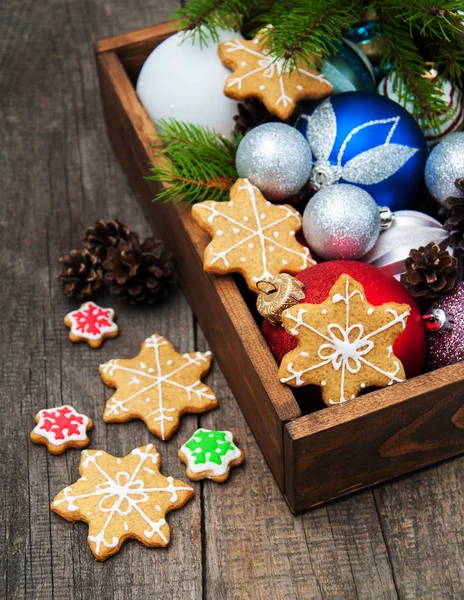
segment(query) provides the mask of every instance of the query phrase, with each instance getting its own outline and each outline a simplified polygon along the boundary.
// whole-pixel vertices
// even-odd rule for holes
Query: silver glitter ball
[[[464,194],[455,186],[455,180],[464,176],[464,132],[456,132],[449,135],[432,150],[427,160],[425,170],[425,177],[427,188],[434,198],[440,203],[444,203],[447,198],[451,196],[464,196]]]
[[[359,259],[372,249],[379,236],[381,223],[379,209],[370,194],[356,186],[348,184],[335,184],[317,192],[307,205],[303,215],[303,232],[310,249],[325,259]]]
[[[236,157],[236,166],[239,177],[248,179],[257,186],[266,198],[270,200],[280,200],[297,193],[305,184],[309,178],[312,166],[312,154],[308,143],[301,133],[291,126],[281,123],[267,123],[252,129],[239,144]]]

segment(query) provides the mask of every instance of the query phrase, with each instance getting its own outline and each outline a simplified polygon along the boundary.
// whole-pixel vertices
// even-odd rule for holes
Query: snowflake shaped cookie
[[[32,442],[46,446],[50,453],[57,455],[62,453],[68,448],[83,448],[87,446],[89,442],[87,431],[92,428],[93,424],[92,420],[85,415],[78,413],[72,406],[65,405],[60,407],[42,410],[37,414],[35,418],[37,425],[31,433],[30,438]]]
[[[289,205],[275,205],[266,200],[257,188],[246,179],[238,179],[231,189],[229,202],[203,202],[195,205],[192,210],[193,218],[214,238],[205,250],[204,267],[206,271],[221,274],[239,272],[244,276],[250,289],[257,292],[256,283],[283,272],[295,274],[313,264],[308,248],[304,247],[296,241],[295,234],[301,227],[301,215]]]
[[[124,458],[118,458],[100,450],[83,451],[79,468],[81,477],[73,484],[65,488],[56,496],[51,504],[51,509],[70,522],[85,521],[89,526],[88,544],[96,559],[103,560],[118,552],[126,539],[133,538],[150,547],[165,547],[170,541],[170,529],[165,519],[166,514],[170,511],[180,508],[188,502],[194,494],[194,490],[183,482],[160,474],[160,458],[152,443],[135,449]]]
[[[267,28],[263,28],[251,41],[239,39],[232,40],[221,43],[218,48],[219,56],[223,64],[234,72],[226,81],[224,93],[227,97],[237,100],[241,100],[251,97],[255,97],[262,101],[268,110],[283,120],[289,118],[294,111],[296,102],[307,99],[320,100],[333,93],[333,87],[325,77],[314,69],[310,69],[304,64],[298,64],[296,69],[290,71],[288,63],[284,60],[275,60],[264,46],[262,41]]]
[[[231,467],[241,464],[244,459],[244,454],[235,444],[233,440],[233,434],[229,431],[218,431],[199,428],[192,436],[180,449],[178,453],[179,458],[187,465],[186,473],[189,478],[193,480],[199,480],[207,478],[219,482],[224,482],[229,476]]]
[[[212,359],[211,352],[195,352],[180,354],[175,350],[170,341],[154,333],[143,343],[139,354],[133,359],[113,359],[100,366],[100,373],[104,383],[118,390],[108,401],[103,418],[107,422],[124,422],[134,419],[140,419],[145,422],[150,432],[165,441],[178,429],[180,416],[184,413],[201,413],[216,407],[218,403],[215,395],[211,389],[201,382],[201,378],[209,371]]]
[[[338,404],[354,398],[362,390],[370,386],[382,387],[406,380],[402,362],[394,355],[392,345],[405,328],[410,309],[408,304],[387,303],[379,306],[372,306],[367,302],[362,285],[347,275],[342,275],[332,288],[326,301],[321,304],[297,304],[283,313],[283,324],[287,332],[298,338],[297,348],[284,356],[279,371],[279,381],[296,387],[313,384],[321,387],[324,402],[328,405]]]
[[[85,341],[93,348],[99,347],[106,338],[116,337],[119,332],[118,326],[114,321],[115,314],[113,309],[108,309],[102,308],[92,302],[86,302],[77,310],[71,312],[66,315],[64,322],[71,330],[69,334],[69,339],[74,342]]]

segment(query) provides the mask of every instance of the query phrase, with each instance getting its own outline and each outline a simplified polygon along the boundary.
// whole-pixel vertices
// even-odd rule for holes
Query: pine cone
[[[137,233],[131,232],[127,240],[121,240],[116,246],[112,246],[107,249],[107,257],[102,265],[106,271],[105,278],[109,283],[111,292],[134,303],[143,302],[153,303],[166,295],[168,290],[168,282],[172,275],[171,254],[165,250],[163,241],[148,237],[141,245]]]
[[[93,227],[89,227],[86,231],[84,239],[85,248],[100,259],[101,261],[105,260],[107,253],[107,249],[118,244],[120,240],[128,241],[131,230],[117,219],[106,221],[100,218]]]
[[[464,251],[464,197],[450,197],[446,200],[445,204],[449,211],[447,218],[444,224],[446,229],[452,232],[450,243],[454,249]],[[464,193],[464,178],[456,179],[456,185],[459,190]]]
[[[242,134],[244,135],[257,126],[265,123],[278,121],[278,118],[268,111],[264,104],[259,100],[255,98],[248,98],[243,101],[238,103],[238,114],[234,116],[235,124],[234,132],[237,134]]]
[[[58,281],[62,282],[65,294],[69,297],[74,297],[81,300],[89,298],[95,293],[101,290],[104,284],[103,279],[103,269],[99,258],[91,254],[87,249],[82,250],[73,250],[68,254],[58,259],[63,266],[63,270],[55,276]]]
[[[432,242],[426,246],[411,250],[409,256],[404,262],[406,271],[401,277],[401,282],[409,291],[414,298],[421,298],[434,299],[450,291],[454,288],[458,275],[458,260],[447,251],[441,251],[439,246],[436,243]]]

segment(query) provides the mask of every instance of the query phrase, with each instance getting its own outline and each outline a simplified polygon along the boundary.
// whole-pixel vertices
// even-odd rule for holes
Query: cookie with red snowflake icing
[[[325,77],[315,69],[311,69],[305,64],[297,63],[297,69],[290,70],[288,61],[282,60],[275,60],[263,43],[268,26],[260,31],[253,40],[234,39],[221,43],[218,48],[218,54],[223,64],[234,72],[226,81],[224,93],[227,97],[237,100],[243,100],[250,97],[255,97],[262,101],[268,110],[283,120],[289,118],[295,109],[296,102],[303,100],[321,100],[333,92],[333,87]]]
[[[296,348],[285,355],[279,369],[280,382],[298,387],[311,384],[321,387],[324,402],[328,405],[338,404],[354,398],[365,388],[372,386],[383,387],[405,380],[405,372],[402,363],[393,353],[393,345],[398,336],[404,331],[410,311],[410,306],[406,304],[388,303],[374,307],[366,300],[363,286],[345,273],[337,281],[332,288],[326,301],[320,304],[297,304],[283,313],[283,325],[286,331],[297,338],[298,344]]]
[[[209,272],[220,274],[238,272],[244,276],[250,289],[258,293],[257,282],[265,280],[282,272],[295,274],[314,264],[307,247],[302,246],[294,237],[302,224],[301,215],[289,205],[275,205],[266,200],[259,190],[246,179],[238,179],[230,190],[230,202],[216,202],[208,201],[196,204],[192,210],[192,215],[201,227],[207,231],[213,238],[210,244],[206,247],[204,257],[204,269]]]
[[[178,452],[179,459],[187,466],[186,473],[189,478],[196,481],[207,478],[219,482],[223,482],[227,480],[229,476],[231,468],[242,463],[244,459],[244,455],[234,442],[233,434],[229,431],[219,431],[200,428],[194,432],[190,439],[182,445]]]
[[[85,415],[78,413],[72,406],[65,405],[60,407],[42,410],[35,416],[36,426],[30,434],[31,441],[37,444],[45,445],[50,453],[57,455],[62,453],[69,448],[76,448],[81,449],[87,446],[89,442],[87,431],[93,427],[93,423],[91,419]]]
[[[70,328],[69,339],[73,342],[86,341],[92,348],[96,348],[100,346],[106,338],[112,338],[117,336],[119,332],[119,328],[114,321],[115,313],[113,309],[109,308],[102,308],[90,301],[81,305],[78,310],[72,311],[65,316],[64,323]]]
[[[113,359],[106,363],[100,365],[100,374],[105,384],[118,389],[107,402],[103,420],[107,422],[124,422],[134,419],[140,419],[144,421],[150,432],[164,440],[168,439],[178,428],[181,415],[185,413],[202,413],[217,406],[218,402],[214,392],[200,380],[209,371],[212,359],[211,352],[194,352],[181,354],[176,351],[170,341],[159,335],[155,334],[145,340],[138,355],[131,359]]]
[[[193,497],[194,491],[190,486],[170,476],[166,477],[160,473],[160,457],[152,443],[135,449],[122,459],[100,450],[83,451],[79,467],[81,477],[73,484],[65,488],[56,496],[51,504],[52,510],[70,522],[83,521],[89,525],[88,544],[95,558],[101,561],[118,552],[125,540],[131,538],[136,539],[148,547],[166,547],[170,540],[170,529],[165,517],[168,512],[181,508]]]

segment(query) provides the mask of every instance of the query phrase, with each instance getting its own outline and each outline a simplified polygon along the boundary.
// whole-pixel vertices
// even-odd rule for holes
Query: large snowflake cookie
[[[218,431],[199,428],[192,436],[179,450],[178,455],[181,460],[187,467],[186,472],[188,477],[193,480],[199,480],[207,478],[219,482],[224,482],[229,476],[231,467],[236,466],[242,463],[244,459],[244,453],[234,444],[233,435],[230,431]]]
[[[333,93],[333,87],[325,77],[316,70],[309,68],[306,64],[298,63],[296,69],[291,70],[287,60],[274,60],[265,46],[265,36],[268,28],[264,28],[251,40],[233,39],[220,44],[218,50],[219,56],[223,64],[234,72],[225,83],[224,94],[230,98],[240,100],[251,97],[255,97],[261,100],[269,111],[284,120],[291,116],[295,108],[296,102],[309,99],[314,100],[320,100]]]
[[[301,245],[295,238],[295,234],[302,227],[301,215],[289,205],[275,205],[266,200],[257,188],[246,179],[238,179],[230,190],[230,202],[217,202],[207,201],[195,205],[191,211],[195,219],[213,238],[210,244],[206,247],[204,257],[204,267],[206,271],[221,274],[239,272],[244,276],[250,289],[257,292],[256,283],[283,272],[295,274],[313,264],[308,248]]]
[[[79,467],[81,477],[73,484],[65,488],[56,496],[51,504],[51,509],[70,522],[83,521],[89,524],[88,544],[96,559],[103,560],[118,552],[126,539],[133,538],[150,547],[165,547],[170,541],[170,529],[165,517],[168,512],[183,507],[192,497],[195,491],[183,482],[160,474],[160,457],[152,444],[134,449],[125,458],[118,458],[100,450],[83,451]]]
[[[326,301],[320,304],[297,304],[283,313],[283,324],[287,332],[297,337],[298,347],[284,356],[279,371],[280,381],[296,387],[313,384],[321,387],[324,402],[328,405],[338,404],[354,398],[362,390],[370,386],[384,387],[405,380],[405,372],[401,362],[394,354],[392,346],[399,335],[404,331],[411,307],[406,304],[388,303],[373,307],[367,302],[362,285],[344,273],[332,288]]]
[[[69,447],[82,449],[87,446],[89,442],[87,431],[92,428],[93,424],[92,420],[85,415],[78,413],[72,406],[65,405],[60,407],[40,410],[35,419],[37,424],[30,434],[30,438],[32,442],[46,446],[50,453],[57,455],[62,453]]]
[[[107,422],[124,422],[134,419],[140,419],[145,422],[150,432],[165,441],[178,429],[180,416],[184,413],[201,413],[216,407],[218,403],[215,394],[209,387],[202,383],[201,379],[210,369],[212,358],[211,352],[194,352],[182,354],[176,351],[170,341],[156,334],[145,340],[138,355],[131,359],[113,359],[99,366],[103,381],[118,391],[108,400],[103,418]]]
[[[119,332],[118,326],[114,321],[115,314],[113,309],[109,308],[102,308],[92,302],[86,302],[77,310],[70,312],[65,316],[64,323],[70,328],[69,339],[74,342],[85,341],[93,348],[99,347],[106,338],[116,337]]]

